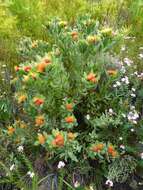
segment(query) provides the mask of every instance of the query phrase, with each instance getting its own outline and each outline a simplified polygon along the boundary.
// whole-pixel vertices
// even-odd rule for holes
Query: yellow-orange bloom
[[[41,127],[43,124],[44,126],[45,121],[45,117],[42,115],[40,115],[36,117],[35,122],[36,126]]]
[[[66,123],[73,123],[75,120],[76,119],[72,116],[69,116],[65,118]]]
[[[88,74],[86,79],[89,81],[93,82],[94,83],[98,82],[97,81],[95,74],[91,72],[91,73]]]
[[[70,111],[73,109],[73,104],[69,103],[67,105],[66,103],[66,108],[69,112]]]
[[[15,128],[10,126],[9,128],[8,126],[8,134],[11,135],[15,132]]]
[[[71,132],[69,132],[68,135],[68,139],[70,140],[74,140],[75,138],[75,134]]]
[[[27,97],[27,95],[22,95],[18,97],[18,104],[23,103],[26,101]]]
[[[46,139],[44,135],[40,134],[38,134],[38,140],[39,144],[43,145],[44,144],[45,144]]]
[[[107,70],[107,73],[112,76],[118,75],[117,74],[117,70],[114,70],[110,69],[112,70]]]

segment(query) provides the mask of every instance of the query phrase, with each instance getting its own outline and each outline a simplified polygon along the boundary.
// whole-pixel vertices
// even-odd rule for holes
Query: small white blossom
[[[109,115],[113,115],[114,113],[113,109],[111,107],[108,112],[109,112]]]
[[[30,178],[32,178],[36,175],[35,174],[34,172],[28,171],[27,174],[27,176],[28,174]]]
[[[113,181],[112,181],[108,179],[105,184],[110,187],[113,187]]]
[[[120,114],[124,117],[122,118],[126,118],[126,115],[124,113]]]
[[[119,137],[119,140],[122,141],[123,139],[123,137]]]
[[[128,66],[132,66],[130,65],[134,62],[128,58],[124,58],[124,63]]]
[[[15,167],[15,164],[13,164],[12,166],[11,164],[10,171],[13,171]]]
[[[134,88],[130,89],[134,92],[137,90]]]
[[[21,145],[17,148],[18,152],[22,153],[24,149],[25,148]]]
[[[125,146],[124,145],[120,145],[120,147],[121,149],[125,150]]]
[[[136,131],[132,128],[131,131],[132,132]]]
[[[125,45],[124,47],[123,45],[121,48],[121,51],[125,51],[126,49]]]
[[[116,83],[117,86],[121,86],[121,84],[118,80]]]
[[[139,58],[143,59],[143,54],[141,52],[139,55]]]
[[[141,153],[140,154],[141,159],[143,159],[143,152]]]
[[[88,113],[86,116],[87,121],[88,120],[90,120],[90,115]]]
[[[131,92],[131,97],[136,97],[136,94],[132,93]]]
[[[77,180],[74,184],[75,189],[76,188],[80,186],[80,184]]]
[[[65,167],[65,163],[63,161],[59,161],[58,166],[57,165],[58,169],[62,169],[61,168]]]

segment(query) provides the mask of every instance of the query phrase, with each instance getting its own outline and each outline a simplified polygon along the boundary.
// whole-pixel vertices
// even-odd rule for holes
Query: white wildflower
[[[125,146],[124,145],[120,145],[120,147],[121,149],[125,150]]]
[[[119,137],[119,140],[122,141],[123,139],[123,137]]]
[[[87,121],[88,120],[90,119],[90,115],[88,113],[86,116]]]
[[[113,187],[113,181],[112,181],[108,179],[105,184],[110,187]]]
[[[35,174],[34,172],[28,171],[27,174],[27,176],[28,174],[30,178],[32,178],[36,175]]]
[[[62,169],[61,168],[65,167],[65,163],[63,161],[59,161],[58,166],[57,165],[58,169]]]
[[[141,153],[140,154],[141,159],[143,159],[143,152]]]
[[[22,153],[24,149],[25,148],[21,145],[17,148],[18,152]]]
[[[74,184],[75,189],[76,188],[80,186],[80,184],[77,180]]]
[[[13,171],[15,167],[15,164],[12,164],[10,168],[10,171]]]

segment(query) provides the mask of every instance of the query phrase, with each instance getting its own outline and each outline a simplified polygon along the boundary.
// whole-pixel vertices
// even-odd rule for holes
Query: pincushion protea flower
[[[95,74],[92,72],[88,74],[86,78],[88,82],[89,81],[94,83],[98,82],[97,81]]]
[[[36,126],[40,127],[45,124],[45,119],[44,115],[40,115],[36,117],[35,122]]]
[[[8,128],[8,134],[11,135],[15,132],[15,128],[10,126]]]
[[[95,152],[99,152],[103,150],[104,146],[104,144],[102,143],[98,143],[100,144],[97,144],[92,147],[92,151]]]
[[[55,138],[52,143],[53,146],[61,147],[64,146],[64,138],[62,134],[60,133],[56,135]]]
[[[44,144],[45,144],[46,139],[44,135],[40,134],[38,134],[38,140],[39,144],[43,145]]]
[[[45,101],[41,98],[35,97],[33,100],[34,104],[37,106],[39,106],[43,104],[44,102]]]
[[[112,76],[118,75],[117,74],[117,70],[109,69],[111,70],[107,70],[107,73]]]
[[[75,118],[73,116],[69,116],[65,118],[66,123],[74,123],[75,122]]]

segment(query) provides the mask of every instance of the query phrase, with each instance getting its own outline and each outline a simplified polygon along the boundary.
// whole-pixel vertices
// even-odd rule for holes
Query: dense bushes
[[[28,189],[28,184],[30,189],[37,190],[41,183],[40,179],[50,175],[58,175],[58,185],[59,189],[75,189],[79,186],[84,187],[93,184],[98,188],[103,185],[105,188],[112,187],[114,183],[122,183],[129,179],[129,175],[133,174],[141,163],[142,153],[140,149],[142,138],[142,88],[141,84],[142,78],[142,74],[137,72],[136,67],[129,58],[120,59],[113,51],[118,41],[124,36],[120,31],[114,31],[110,28],[105,28],[97,21],[87,16],[78,17],[72,25],[65,21],[59,19],[55,19],[49,22],[47,26],[47,33],[50,39],[48,43],[43,41],[33,41],[29,38],[25,38],[20,42],[19,53],[22,63],[14,68],[17,75],[10,83],[15,86],[14,100],[17,106],[17,111],[15,117],[14,122],[1,130],[1,143],[7,142],[7,147],[10,154],[5,153],[6,157],[3,157],[4,164],[0,164],[9,175],[3,179],[12,183],[21,188]],[[29,177],[32,183],[23,183],[21,179]],[[23,170],[23,164],[27,166]],[[11,152],[8,148],[12,147]]]
[[[16,187],[24,190],[31,189],[50,189],[105,189],[116,188],[122,183],[130,188],[139,189],[138,183],[142,178],[143,155],[142,146],[142,126],[143,122],[142,115],[143,90],[142,81],[142,42],[135,44],[141,34],[142,21],[137,24],[137,31],[132,29],[136,20],[142,16],[142,7],[139,0],[135,2],[125,1],[85,1],[81,0],[67,1],[44,1],[12,0],[1,4],[0,30],[1,34],[1,73],[0,122],[0,158],[1,178],[0,183]],[[137,13],[133,8],[133,6],[137,8]],[[135,37],[128,35],[136,35]]]

